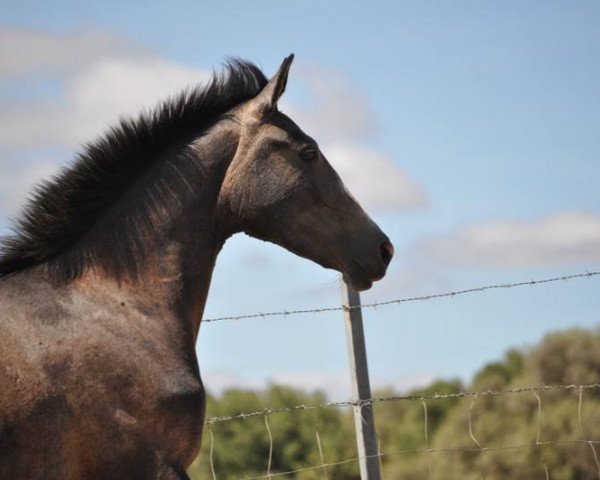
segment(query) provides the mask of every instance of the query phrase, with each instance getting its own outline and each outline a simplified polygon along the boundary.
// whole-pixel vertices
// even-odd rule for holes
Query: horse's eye
[[[301,150],[300,155],[303,160],[309,161],[313,161],[317,159],[319,154],[317,149],[315,147],[309,146]]]

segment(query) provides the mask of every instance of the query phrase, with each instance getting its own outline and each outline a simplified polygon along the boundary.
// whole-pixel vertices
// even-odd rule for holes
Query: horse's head
[[[293,55],[285,59],[278,72],[257,96],[244,104],[234,112],[235,119],[241,126],[239,145],[223,184],[222,198],[241,229],[252,236],[275,243],[299,255],[310,259],[325,267],[341,271],[346,281],[359,291],[370,288],[373,282],[382,278],[393,255],[393,247],[388,238],[369,217],[348,191],[313,139],[307,135],[289,118],[277,110],[277,102],[284,91]]]

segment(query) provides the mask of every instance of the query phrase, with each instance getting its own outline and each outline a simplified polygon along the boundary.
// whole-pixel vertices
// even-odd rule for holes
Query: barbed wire
[[[541,279],[517,282],[486,285],[467,289],[439,293],[370,303],[354,306],[342,306],[305,309],[286,310],[247,314],[218,317],[203,319],[201,323],[210,323],[229,320],[237,320],[306,314],[312,314],[339,311],[350,310],[360,308],[375,308],[395,304],[400,304],[418,301],[426,301],[441,298],[473,293],[481,292],[498,289],[506,289],[524,286],[531,286],[576,279],[581,278],[587,278],[600,275],[600,271],[592,271],[588,272]]]
[[[305,467],[290,471],[270,473],[264,475],[249,477],[245,477],[241,480],[254,480],[289,475],[306,471],[337,466],[353,462],[364,459],[375,458],[379,458],[387,456],[408,454],[431,453],[479,453],[486,452],[503,451],[528,448],[537,448],[554,445],[561,445],[586,444],[592,446],[600,444],[600,441],[580,439],[575,439],[571,440],[552,440],[528,444],[478,448],[474,447],[453,447],[435,449],[435,448],[401,450],[389,452],[381,452],[377,454],[366,456],[359,456],[339,461],[316,466]]]
[[[290,407],[268,408],[259,411],[247,412],[229,415],[216,416],[206,419],[204,423],[210,425],[221,422],[233,420],[243,420],[254,417],[272,415],[270,414],[310,410],[326,408],[335,408],[355,406],[360,407],[379,403],[405,401],[419,401],[464,398],[474,398],[488,396],[498,396],[532,392],[557,391],[563,391],[576,390],[580,392],[584,390],[596,389],[600,389],[600,383],[595,383],[591,384],[547,385],[522,387],[502,390],[490,390],[473,392],[469,391],[458,392],[443,394],[436,393],[428,395],[384,396],[352,401],[328,402],[316,404],[301,404]]]

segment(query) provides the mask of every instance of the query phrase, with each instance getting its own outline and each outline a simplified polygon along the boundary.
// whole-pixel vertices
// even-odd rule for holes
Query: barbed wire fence
[[[325,478],[329,478],[327,469],[365,460],[365,457],[358,456],[330,462],[326,462],[323,455],[322,440],[316,428],[315,436],[321,463],[291,470],[272,472],[274,440],[268,419],[273,415],[324,409],[340,409],[348,407],[361,408],[381,404],[421,402],[423,409],[423,434],[426,448],[419,448],[382,451],[378,445],[377,453],[367,457],[381,459],[388,457],[416,454],[476,454],[483,455],[488,452],[497,452],[534,449],[541,449],[552,446],[570,446],[579,445],[588,447],[592,459],[597,469],[597,478],[600,480],[600,455],[596,447],[600,444],[600,439],[585,438],[582,420],[583,400],[585,391],[600,391],[600,383],[556,385],[532,385],[500,390],[466,391],[420,395],[405,395],[375,396],[367,399],[303,404],[282,407],[266,408],[260,410],[215,416],[206,419],[204,423],[210,435],[209,458],[211,472],[213,480],[221,480],[215,467],[214,456],[215,438],[213,434],[213,427],[224,422],[243,421],[254,418],[263,418],[269,445],[266,473],[256,476],[246,476],[241,480],[252,480],[290,477],[294,477],[298,474],[322,469]],[[479,438],[473,424],[473,410],[478,399],[489,397],[502,397],[532,394],[537,403],[535,442],[510,445],[485,446]],[[500,289],[507,289],[595,277],[600,275],[600,270],[511,283],[492,284],[461,290],[369,303],[356,307],[346,305],[298,310],[286,310],[218,317],[202,320],[206,323],[211,323],[230,320],[235,321],[254,318],[283,317],[337,311],[347,311],[356,308],[371,308],[452,297]],[[429,402],[455,400],[457,399],[470,399],[471,403],[468,409],[468,434],[473,444],[469,447],[457,447],[435,448],[429,446]],[[564,440],[558,439],[541,440],[542,411],[542,401],[540,394],[548,392],[572,392],[577,394],[577,423],[581,437]],[[550,480],[552,473],[546,463],[541,464],[546,480]],[[429,479],[432,478],[430,462],[429,467]],[[481,466],[481,478],[486,477]]]
[[[290,407],[270,408],[249,412],[243,412],[231,415],[215,416],[205,420],[205,425],[210,425],[226,421],[235,420],[245,420],[253,417],[262,416],[269,416],[273,414],[312,410],[316,409],[349,407],[354,406],[361,407],[367,405],[373,405],[378,403],[393,402],[403,402],[437,400],[464,398],[473,398],[493,396],[502,396],[529,392],[529,393],[553,391],[567,391],[571,390],[582,391],[593,389],[600,389],[600,383],[595,383],[591,384],[551,385],[531,386],[502,390],[470,391],[466,391],[444,394],[396,396],[382,396],[364,400],[332,402],[327,402],[316,404],[301,404]]]
[[[510,283],[491,284],[467,289],[439,293],[363,304],[359,307],[345,306],[324,307],[309,309],[296,309],[236,315],[210,318],[202,320],[202,323],[211,323],[225,321],[232,321],[256,318],[281,317],[305,314],[314,314],[330,312],[350,310],[354,308],[369,309],[392,305],[401,305],[405,303],[418,302],[450,297],[455,297],[460,295],[485,292],[490,290],[509,289],[517,287],[541,285],[551,283],[567,281],[575,279],[590,278],[600,275],[600,271],[590,271],[581,273],[548,278]]]

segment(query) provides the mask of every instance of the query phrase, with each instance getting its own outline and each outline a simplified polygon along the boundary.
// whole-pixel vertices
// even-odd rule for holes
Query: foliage
[[[289,471],[330,462],[355,456],[354,431],[350,417],[335,409],[316,409],[312,410],[275,414],[267,417],[273,441],[271,472]],[[267,425],[263,415],[246,419],[215,423],[211,428],[213,436],[213,463],[218,479],[240,478],[264,475],[267,471],[270,447]],[[219,399],[209,398],[207,405],[207,416],[223,415],[261,410],[267,405],[272,408],[291,407],[302,404],[324,403],[326,399],[322,393],[307,393],[288,387],[272,386],[263,393],[237,389],[227,390]],[[329,478],[358,479],[357,464],[344,464],[339,466],[306,471],[287,478],[306,480]],[[201,453],[188,471],[193,478],[212,479],[210,463],[210,432],[206,428]]]
[[[522,480],[534,478],[550,478],[573,480],[598,479],[598,469],[592,446],[583,440],[600,440],[600,390],[590,389],[581,392],[575,389],[563,391],[525,392],[508,395],[384,402],[375,405],[376,425],[383,454],[381,461],[385,480],[456,479],[507,479]],[[517,388],[530,385],[587,384],[600,382],[600,330],[574,329],[550,334],[536,347],[527,351],[509,350],[501,361],[489,363],[477,372],[469,386],[457,381],[437,381],[425,388],[407,393],[414,397],[456,393],[465,390],[479,391]],[[288,471],[351,459],[356,456],[352,410],[331,408],[270,415],[268,419],[273,439],[271,472]],[[270,444],[264,418],[260,416],[249,419],[217,423],[212,428],[214,439],[213,462],[218,480],[266,475]],[[209,398],[208,416],[259,410],[265,406],[275,407],[324,402],[326,397],[319,393],[308,393],[285,387],[272,386],[264,392],[229,390],[219,398]],[[359,479],[356,460],[336,466],[312,469],[277,478],[339,480]],[[212,479],[209,462],[210,436],[206,430],[201,454],[189,470],[193,479]],[[398,393],[388,390],[376,394],[390,397]],[[323,455],[321,459],[317,431]]]

